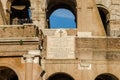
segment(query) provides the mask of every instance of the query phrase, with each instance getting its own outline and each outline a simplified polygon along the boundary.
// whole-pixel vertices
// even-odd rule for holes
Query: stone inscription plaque
[[[75,47],[74,49],[75,45],[75,41],[74,37],[70,37],[66,36],[67,37],[62,37],[48,36],[47,39],[47,59],[74,59],[75,57],[75,53],[74,55],[75,49]]]
[[[78,65],[78,69],[81,70],[91,70],[91,64],[85,63],[81,63],[79,64]]]

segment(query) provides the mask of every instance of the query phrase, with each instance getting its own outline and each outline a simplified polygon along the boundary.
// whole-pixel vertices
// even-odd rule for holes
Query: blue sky
[[[56,10],[51,14],[50,19],[50,28],[76,28],[75,17],[72,12],[66,9],[58,9]]]

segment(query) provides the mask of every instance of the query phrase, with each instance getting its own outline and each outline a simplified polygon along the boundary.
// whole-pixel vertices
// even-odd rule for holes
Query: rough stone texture
[[[72,2],[76,4],[75,9],[77,10],[76,17],[77,24],[77,28],[75,29],[48,29],[48,20],[46,20],[47,4],[44,0],[30,0],[31,4],[30,8],[32,13],[32,16],[33,24],[19,25],[0,25],[0,71],[2,70],[1,66],[3,67],[7,67],[15,71],[19,79],[20,80],[25,80],[26,78],[26,74],[30,72],[27,72],[26,65],[28,64],[32,65],[32,70],[29,71],[33,74],[29,77],[33,77],[32,80],[47,80],[48,78],[54,74],[61,73],[65,73],[69,75],[75,79],[73,80],[95,80],[96,77],[101,74],[108,73],[112,74],[115,76],[119,79],[120,79],[120,61],[119,63],[120,57],[120,24],[120,0],[95,0],[96,4],[95,5],[94,0],[77,0]],[[68,47],[68,45],[63,47],[62,46],[68,43],[65,40],[64,42],[63,37],[72,37],[75,39],[70,41],[74,42],[75,40],[74,45],[70,43],[70,47],[74,49],[73,53],[75,58],[66,58],[62,59],[62,57],[58,60],[56,56],[54,59],[48,59],[47,56],[48,52],[47,51],[50,47],[47,46],[50,44],[54,45],[56,49],[56,47],[54,42],[48,41],[48,37],[57,37],[59,41],[61,39],[62,42],[58,42],[59,47],[61,50]],[[109,29],[108,30],[110,35],[109,36],[105,35],[103,36],[104,33],[99,14],[97,10],[97,7],[101,7],[107,10],[108,10],[107,18],[108,20],[109,25]],[[0,3],[0,6],[3,6],[2,8],[0,7],[0,9],[4,8],[4,12],[1,13],[0,11],[0,24],[3,24],[3,16],[1,16],[4,13],[5,17],[7,21],[5,22],[9,22],[10,16],[6,10],[10,10],[11,0],[1,0],[2,4],[2,5]],[[40,51],[40,55],[33,54],[33,55],[28,54],[29,49],[30,50],[38,50]],[[92,35],[88,37],[82,36],[78,36],[79,32],[88,33],[92,33]],[[39,63],[35,63],[34,61],[37,56]],[[63,31],[64,34],[59,33],[59,31]],[[49,0],[48,3],[51,1],[51,2],[54,2],[54,0]],[[45,75],[41,73],[45,71]],[[73,5],[69,3],[72,7],[75,6]],[[52,3],[50,5],[54,6],[54,4]],[[60,52],[64,53],[64,50]],[[25,57],[25,56],[29,56],[30,57]],[[64,1],[67,2],[67,0]],[[57,41],[56,44],[57,46]],[[60,44],[62,43],[63,45]],[[32,62],[33,59],[33,64]]]
[[[55,35],[55,32],[59,29],[44,29],[43,31],[44,35],[51,36]],[[77,30],[75,29],[62,29],[66,31],[68,36],[76,36],[77,34]]]
[[[16,37],[36,37],[36,35],[37,33],[36,34],[37,30],[36,32],[37,29],[38,28],[32,25],[25,25],[15,26],[17,25],[12,26],[4,25],[5,26],[0,26],[0,33],[1,31],[0,38]]]

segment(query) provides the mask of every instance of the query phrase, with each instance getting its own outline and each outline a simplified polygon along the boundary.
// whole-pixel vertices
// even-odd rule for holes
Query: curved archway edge
[[[61,75],[69,79],[70,80],[74,80],[74,78],[70,75],[68,73],[62,72],[58,72],[51,74],[47,79],[47,80],[51,80],[52,78],[56,78],[58,75],[58,78],[60,74]],[[60,75],[60,77],[61,77],[61,76]]]
[[[0,67],[5,67],[9,68],[15,72],[18,77],[18,80],[22,80],[21,76],[18,69],[16,69],[18,68],[13,65],[6,63],[0,63]]]
[[[99,74],[95,79],[96,80],[102,80],[103,79],[104,80],[108,80],[105,78],[111,78],[113,80],[119,80],[114,74],[108,73],[101,73],[103,74]]]

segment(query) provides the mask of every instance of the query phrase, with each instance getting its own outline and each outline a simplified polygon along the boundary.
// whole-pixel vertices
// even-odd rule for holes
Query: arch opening
[[[50,22],[50,26],[48,27],[53,28],[76,28],[75,16],[74,15],[72,12],[66,9],[62,8],[55,10],[50,16],[49,18]]]
[[[18,24],[31,23],[32,23],[31,16],[30,5],[31,5],[29,0],[13,0],[11,3],[10,10],[11,8],[10,13],[10,24],[16,24],[14,25]]]
[[[56,73],[52,75],[46,80],[74,80],[71,76],[65,73]]]
[[[11,69],[7,67],[0,67],[0,80],[19,80],[17,74]]]
[[[76,26],[77,22],[76,15],[77,14],[76,10],[77,12],[76,7],[76,1],[74,0],[64,0],[66,1],[59,0],[55,1],[57,0],[47,0],[47,6],[48,4],[46,14],[46,18],[48,25],[47,27],[50,28],[50,19],[51,15],[55,13],[55,12],[60,10],[61,9],[67,10],[64,12],[61,10],[61,12],[65,14],[66,11],[70,11],[70,15],[72,13],[75,18],[74,20],[75,24],[75,26]],[[68,15],[67,15],[68,17],[70,16]],[[54,4],[53,5],[53,3],[54,3]],[[62,14],[61,15],[62,17]],[[63,16],[64,16],[64,15],[63,14]],[[62,24],[61,23],[61,25],[62,25]],[[76,28],[76,27],[75,27],[75,28]]]
[[[109,19],[110,17],[109,12],[106,8],[99,6],[98,5],[98,10],[103,24],[104,28],[105,31],[107,36],[109,36],[109,29],[110,31],[109,26]]]
[[[103,73],[105,74],[101,74],[96,77],[95,80],[119,80],[117,77],[112,74],[108,73]]]

